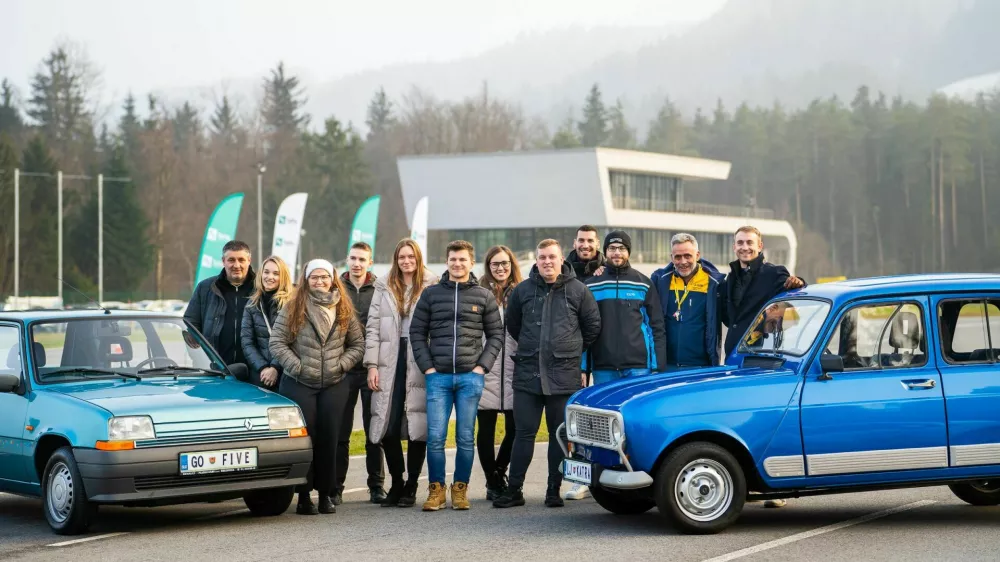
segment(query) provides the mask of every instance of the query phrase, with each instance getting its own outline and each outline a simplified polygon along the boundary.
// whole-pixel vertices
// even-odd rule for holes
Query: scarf
[[[307,304],[307,317],[309,321],[313,326],[321,342],[324,344],[332,332],[335,325],[336,315],[336,306],[339,302],[340,298],[339,290],[334,289],[330,292],[319,293],[310,289]]]

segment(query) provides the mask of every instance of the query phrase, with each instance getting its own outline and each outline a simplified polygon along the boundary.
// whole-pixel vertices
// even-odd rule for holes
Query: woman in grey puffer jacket
[[[349,298],[344,297],[344,288],[332,265],[327,260],[312,260],[305,265],[294,300],[279,313],[269,345],[272,356],[281,366],[283,371],[278,392],[296,402],[302,411],[313,446],[313,460],[307,484],[299,487],[298,514],[336,513],[331,496],[336,489],[336,449],[350,388],[346,373],[361,360],[364,352],[364,335]],[[313,488],[319,491],[319,507],[313,504],[309,494]]]
[[[478,418],[477,450],[487,483],[487,500],[493,500],[506,490],[507,474],[515,433],[513,413],[513,396],[512,383],[514,371],[514,357],[517,347],[516,341],[504,329],[504,342],[501,354],[490,371],[485,376],[483,393],[479,405]],[[480,283],[494,294],[503,318],[508,296],[522,279],[519,264],[510,248],[501,245],[489,248],[485,260],[485,271]],[[505,435],[498,452],[495,448],[496,419],[501,412],[504,417]]]

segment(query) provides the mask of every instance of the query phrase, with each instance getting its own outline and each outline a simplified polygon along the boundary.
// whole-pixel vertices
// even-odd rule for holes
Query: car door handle
[[[936,385],[936,381],[929,379],[927,380],[911,380],[901,381],[905,387],[910,390],[933,389]]]

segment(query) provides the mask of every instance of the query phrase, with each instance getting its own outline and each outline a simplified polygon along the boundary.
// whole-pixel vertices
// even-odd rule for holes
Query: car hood
[[[708,387],[713,385],[754,384],[764,377],[793,374],[794,370],[787,368],[768,369],[764,368],[747,368],[725,365],[724,366],[656,374],[620,379],[616,381],[586,388],[573,395],[569,403],[615,411],[620,411],[623,406],[631,400],[648,396],[653,393],[662,394],[691,390],[691,386]]]
[[[141,380],[97,381],[51,385],[47,389],[99,406],[116,416],[135,415],[148,415],[157,423],[248,417],[266,415],[266,407],[295,405],[283,397],[250,384],[228,379],[201,377],[183,377],[176,381],[172,378],[164,377]]]

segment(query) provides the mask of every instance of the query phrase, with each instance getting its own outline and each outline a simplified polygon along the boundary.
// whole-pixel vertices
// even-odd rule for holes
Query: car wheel
[[[662,464],[654,481],[655,499],[660,512],[670,523],[683,532],[695,534],[711,534],[720,532],[736,521],[740,514],[746,498],[746,485],[744,473],[734,456],[721,446],[711,443],[697,442],[684,445],[672,452]]]
[[[277,488],[251,491],[244,496],[244,501],[252,515],[261,517],[270,516],[279,516],[286,512],[292,502],[294,494],[294,487],[286,487],[284,488]]]
[[[954,494],[960,499],[974,506],[993,506],[1000,505],[1000,480],[982,480],[980,481],[952,484],[948,486]]]
[[[647,495],[643,495],[634,491],[613,491],[603,488],[598,485],[590,486],[590,493],[595,500],[601,507],[610,512],[620,515],[635,515],[644,513],[651,509],[656,505],[654,500]]]
[[[96,515],[97,506],[87,500],[82,478],[70,447],[62,447],[54,452],[46,463],[42,480],[42,493],[43,505],[47,522],[55,533],[62,535],[73,535],[85,532]]]

